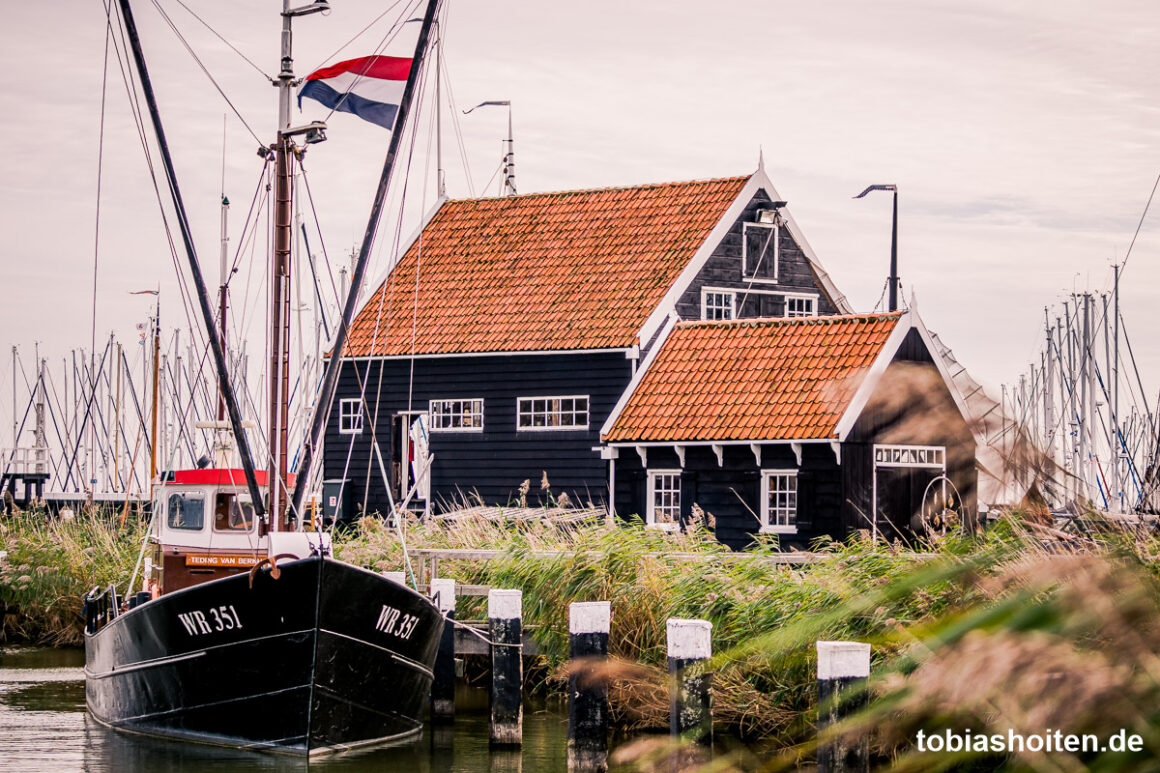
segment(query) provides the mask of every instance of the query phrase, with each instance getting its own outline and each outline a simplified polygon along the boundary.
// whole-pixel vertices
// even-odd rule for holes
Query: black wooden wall
[[[803,252],[790,235],[787,228],[781,226],[777,284],[749,283],[742,276],[742,244],[743,222],[754,222],[758,208],[766,208],[771,198],[761,189],[747,205],[743,213],[715,249],[703,268],[677,303],[676,310],[682,320],[696,320],[701,318],[701,290],[706,287],[739,290],[737,300],[740,305],[747,286],[751,291],[737,311],[737,317],[784,317],[785,304],[784,295],[766,293],[818,293],[817,314],[829,316],[838,312],[820,286]]]
[[[376,434],[388,468],[396,439],[392,432],[392,417],[403,410],[426,411],[430,400],[484,398],[484,428],[482,432],[438,432],[431,435],[430,449],[435,458],[432,470],[432,499],[437,512],[464,502],[509,505],[518,500],[520,483],[529,479],[528,505],[535,506],[566,492],[574,505],[607,504],[607,465],[598,452],[600,428],[632,377],[632,361],[621,352],[594,354],[504,355],[421,358],[414,359],[413,389],[409,392],[411,360],[345,362],[326,435],[325,474],[327,479],[349,478],[356,512],[384,513],[389,510],[380,472],[371,447],[371,418],[366,419],[362,435],[340,435],[338,400],[360,396],[359,377],[367,381],[368,416],[374,416],[378,394]],[[589,395],[588,430],[516,431],[517,396]],[[550,493],[540,489],[544,473],[550,484]]]
[[[745,549],[759,529],[761,470],[798,469],[798,534],[776,536],[782,546],[806,548],[814,538],[824,535],[841,536],[844,532],[841,520],[842,478],[835,456],[828,443],[802,445],[802,463],[800,468],[788,444],[765,444],[761,446],[761,469],[757,467],[755,456],[748,445],[724,445],[721,466],[710,446],[687,446],[685,453],[685,466],[682,473],[682,518],[687,521],[693,517],[692,507],[694,502],[715,520],[715,536],[732,549]],[[646,522],[647,475],[635,450],[621,447],[616,464],[616,509],[619,517],[638,516]],[[647,451],[648,467],[654,470],[679,468],[678,454],[670,447],[650,447]]]

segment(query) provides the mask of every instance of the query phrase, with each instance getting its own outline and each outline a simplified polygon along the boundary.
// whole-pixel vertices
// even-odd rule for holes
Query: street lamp
[[[898,216],[898,193],[897,186],[893,184],[879,184],[870,186],[853,198],[859,199],[874,191],[880,190],[893,192],[893,210],[891,255],[889,283],[889,311],[896,311],[898,307],[897,292],[899,280],[897,262],[897,238]]]

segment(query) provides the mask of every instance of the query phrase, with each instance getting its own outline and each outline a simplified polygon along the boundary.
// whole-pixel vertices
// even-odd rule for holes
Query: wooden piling
[[[851,700],[845,694],[870,676],[871,645],[867,643],[818,641],[817,646],[818,719],[817,728],[819,734],[866,704],[864,696]],[[869,773],[869,749],[867,736],[851,737],[845,734],[819,742],[817,753],[819,773]]]
[[[447,619],[442,634],[433,671],[431,712],[433,721],[452,721],[455,713],[454,699],[455,695],[455,628],[454,624],[456,600],[455,580],[436,578],[431,581],[430,588],[431,596],[437,608]]]
[[[489,740],[492,746],[519,746],[522,742],[522,654],[521,647],[522,625],[522,592],[518,590],[491,589],[488,595],[489,636],[491,643],[491,674]]]
[[[591,670],[594,662],[606,659],[608,654],[611,611],[609,602],[572,602],[569,611],[570,654],[572,662],[572,672],[569,677],[569,717],[567,759],[568,771],[578,773],[603,773],[607,768],[609,709],[606,683],[593,684]]]
[[[708,673],[689,673],[690,667],[711,657],[712,652],[711,641],[712,623],[703,620],[669,619],[666,627],[669,671],[671,675],[670,704],[670,732],[672,736],[692,739],[704,745],[712,745],[711,681],[713,677]]]

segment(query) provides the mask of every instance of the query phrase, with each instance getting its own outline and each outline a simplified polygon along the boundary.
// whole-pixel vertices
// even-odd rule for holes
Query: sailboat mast
[[[244,433],[239,405],[230,381],[223,345],[213,324],[213,314],[207,290],[194,245],[191,230],[178,184],[167,142],[136,26],[128,0],[119,0],[119,5],[153,127],[177,217],[176,217],[194,284],[199,310],[202,315],[218,376],[219,388],[225,397],[227,410],[237,444],[256,517],[260,518],[264,512],[248,442]]]

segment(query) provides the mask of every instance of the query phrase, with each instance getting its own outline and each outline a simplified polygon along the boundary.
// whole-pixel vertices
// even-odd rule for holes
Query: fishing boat
[[[224,327],[219,334],[200,270],[129,0],[118,2],[160,151],[217,373],[221,396],[222,431],[229,430],[242,466],[215,465],[163,473],[155,477],[149,540],[142,549],[144,571],[120,595],[115,587],[97,588],[85,596],[86,702],[97,721],[120,730],[243,748],[310,756],[403,739],[420,732],[433,677],[432,668],[445,620],[429,599],[402,584],[332,557],[329,537],[304,503],[312,461],[333,395],[338,366],[377,221],[439,0],[429,3],[401,99],[380,184],[352,284],[295,477],[288,469],[287,408],[291,165],[303,150],[295,142],[316,142],[325,126],[319,122],[295,129],[289,125],[290,90],[295,84],[289,47],[292,18],[329,9],[325,0],[294,8],[284,0],[278,139],[264,151],[277,172],[270,337],[269,465],[256,470],[224,357]],[[219,322],[224,325],[224,297]]]

